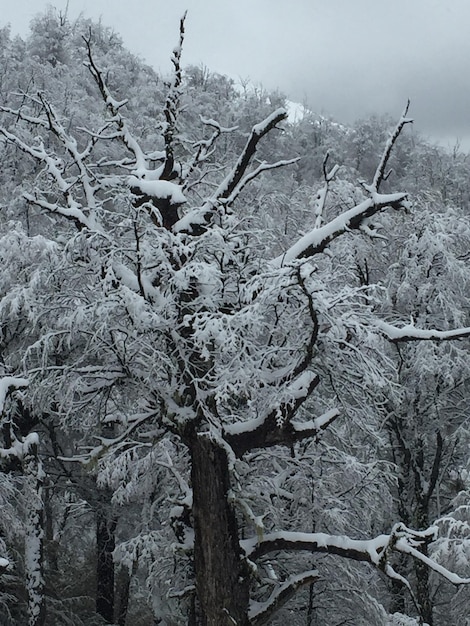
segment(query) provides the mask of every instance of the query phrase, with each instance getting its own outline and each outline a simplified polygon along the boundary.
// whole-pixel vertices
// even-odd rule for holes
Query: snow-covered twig
[[[381,184],[388,176],[385,171],[393,148],[405,125],[413,122],[412,118],[407,118],[410,103],[409,99],[398,123],[387,142],[380,161],[377,167],[371,187],[376,193],[378,192]]]
[[[88,60],[85,64],[95,81],[99,89],[105,104],[119,130],[119,136],[125,145],[135,158],[135,166],[134,173],[141,176],[148,168],[148,164],[144,154],[139,144],[131,132],[125,118],[121,115],[120,110],[127,102],[127,100],[121,101],[117,101],[113,98],[104,78],[103,74],[96,64],[93,55],[90,37],[83,37],[87,48]]]
[[[91,230],[99,230],[99,226],[94,218],[93,213],[87,216],[84,211],[79,202],[78,203],[71,192],[73,184],[64,178],[59,159],[54,155],[48,153],[41,142],[38,146],[30,146],[4,128],[0,126],[0,134],[4,136],[6,140],[13,144],[23,152],[27,154],[39,162],[43,163],[47,172],[55,182],[58,189],[64,196],[67,203],[66,207],[51,203],[39,197],[27,193],[23,194],[25,199],[29,202],[49,212],[58,214],[74,222],[78,229],[87,228]],[[69,138],[66,142],[79,158],[78,151],[72,147],[73,141]],[[93,193],[89,184],[88,187],[88,192],[91,201]],[[90,182],[88,175],[84,185]],[[95,207],[94,200],[90,208]]]
[[[291,445],[296,442],[311,438],[319,437],[340,414],[338,409],[333,409],[313,420],[306,422],[299,422],[289,419],[279,422],[279,412],[285,407],[278,407],[263,418],[257,418],[225,427],[224,438],[229,444],[236,456],[240,457],[250,450],[258,448],[266,448],[278,445]],[[306,395],[290,404],[289,409],[293,414],[310,394]]]
[[[214,153],[215,148],[213,147],[219,136],[223,133],[230,133],[235,131],[239,128],[236,126],[227,128],[222,126],[217,122],[211,119],[206,119],[201,116],[201,122],[206,125],[214,129],[212,135],[207,139],[196,142],[193,147],[197,149],[197,151],[192,160],[186,168],[184,175],[184,181],[182,188],[183,192],[188,190],[197,184],[201,179],[195,182],[190,182],[189,178],[194,171],[207,159]]]
[[[175,176],[174,168],[175,169],[173,145],[173,140],[176,130],[176,123],[178,112],[182,74],[180,61],[184,39],[184,25],[187,12],[185,12],[180,20],[179,35],[179,40],[178,45],[174,48],[171,60],[174,68],[173,75],[169,88],[163,112],[165,120],[163,135],[165,146],[165,159],[161,178],[164,180],[172,180]]]
[[[40,99],[46,113],[50,129],[53,133],[61,142],[72,158],[74,163],[80,172],[80,181],[84,191],[88,210],[93,212],[96,208],[95,190],[93,184],[93,179],[83,159],[91,152],[93,142],[89,142],[83,153],[79,152],[77,142],[74,137],[68,135],[59,120],[52,105],[40,94]]]
[[[290,263],[297,259],[308,258],[324,251],[333,240],[349,230],[363,229],[367,219],[386,208],[401,209],[406,209],[408,206],[406,193],[391,194],[379,194],[379,187],[385,177],[385,170],[393,148],[404,126],[412,121],[405,117],[409,107],[407,106],[395,129],[387,142],[371,185],[362,185],[369,194],[370,198],[343,213],[321,227],[323,216],[323,209],[329,182],[338,169],[334,168],[328,174],[324,162],[324,171],[326,186],[320,194],[317,204],[315,228],[302,237],[283,254],[273,260],[272,264],[277,267]]]
[[[233,190],[231,194],[225,199],[224,206],[230,206],[234,202],[245,186],[263,172],[294,164],[299,161],[299,157],[287,160],[280,160],[274,163],[262,163],[255,169],[244,176]]]
[[[287,602],[292,598],[300,587],[316,582],[319,578],[318,570],[309,570],[289,577],[277,588],[273,592],[267,601],[263,602],[258,602],[252,601],[250,606],[249,613],[250,624],[253,626],[261,626],[265,624],[269,624],[272,616],[276,612]]]
[[[330,182],[335,179],[336,174],[339,169],[339,165],[336,164],[329,172],[327,169],[327,164],[329,157],[329,152],[327,152],[324,159],[322,168],[325,183],[323,187],[318,191],[314,207],[315,223],[315,228],[319,228],[323,225],[325,218],[325,214],[326,200],[329,192]]]

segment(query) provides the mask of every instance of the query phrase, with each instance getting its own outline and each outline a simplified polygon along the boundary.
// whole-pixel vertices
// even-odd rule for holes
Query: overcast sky
[[[331,115],[344,124],[373,113],[390,113],[398,117],[409,97],[416,128],[429,138],[453,147],[458,138],[465,149],[470,149],[470,0],[86,0],[1,0],[0,22],[11,24],[13,34],[26,35],[31,18],[50,4],[63,11],[68,4],[70,20],[81,14],[97,19],[119,32],[127,47],[157,69],[167,70],[169,56],[177,39],[179,17],[188,9],[183,60],[185,64],[204,64],[211,70],[237,77],[247,78],[270,89],[277,88],[293,100],[305,103],[314,111]]]

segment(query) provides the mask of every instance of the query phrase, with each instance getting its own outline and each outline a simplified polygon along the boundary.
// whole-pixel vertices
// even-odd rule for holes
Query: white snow
[[[15,439],[13,440],[10,448],[0,448],[0,458],[4,458],[15,457],[21,460],[29,453],[31,447],[39,445],[39,437],[37,432],[33,432],[25,436],[23,440]]]
[[[289,123],[294,124],[301,121],[304,117],[307,111],[307,109],[302,104],[288,100],[286,100],[286,107],[288,115],[288,119]]]
[[[320,228],[314,228],[301,238],[284,253],[271,261],[273,267],[279,267],[292,261],[298,258],[309,248],[318,248],[321,244],[342,233],[348,229],[350,223],[353,219],[362,215],[367,215],[370,210],[375,206],[386,206],[390,204],[406,200],[406,194],[399,194],[393,194],[383,195],[377,194],[343,213]]]
[[[152,197],[170,200],[171,204],[182,204],[186,202],[186,198],[182,192],[180,186],[169,181],[163,180],[145,180],[132,176],[129,179],[129,183],[131,187],[136,187],[142,191],[145,194]]]
[[[375,322],[377,327],[389,340],[396,341],[410,339],[433,340],[443,340],[452,339],[470,336],[470,327],[466,327],[444,331],[433,329],[423,329],[417,328],[412,324],[408,324],[401,327],[398,327],[379,320]]]
[[[406,538],[400,538],[396,543],[396,549],[401,552],[412,556],[426,564],[431,569],[442,575],[445,578],[455,585],[464,584],[470,584],[470,578],[463,578],[453,572],[450,571],[432,559],[424,555],[423,553],[412,546],[410,540]]]
[[[23,388],[28,386],[29,382],[26,378],[12,377],[8,376],[0,379],[0,414],[3,413],[5,401],[9,391],[12,388],[16,389]]]
[[[288,393],[295,399],[299,399],[305,397],[308,393],[309,388],[312,382],[318,379],[318,375],[310,371],[305,371],[299,376],[289,385],[288,389]]]
[[[276,110],[264,120],[258,124],[254,125],[252,129],[252,135],[261,135],[266,132],[266,130],[273,122],[276,118],[280,116],[287,117],[288,114],[285,108],[280,108]]]
[[[297,544],[304,544],[306,547],[310,545],[313,553],[315,551],[315,547],[328,549],[329,547],[336,548],[346,551],[350,550],[361,553],[373,564],[377,564],[384,549],[388,544],[390,540],[390,535],[380,535],[375,538],[368,540],[358,540],[352,539],[346,536],[332,535],[325,533],[316,533],[286,532],[280,531],[265,535],[262,541],[258,542],[257,538],[252,538],[248,540],[244,540],[240,542],[242,548],[249,558],[259,545],[281,541],[292,544],[293,548]]]
[[[239,422],[225,426],[224,428],[227,433],[231,435],[238,435],[242,433],[255,431],[258,427],[262,425],[266,418],[264,417],[259,417],[248,420]]]
[[[338,409],[334,408],[326,412],[320,416],[314,419],[307,422],[301,422],[293,421],[291,422],[294,429],[297,432],[320,430],[324,429],[327,425],[339,416],[340,412]]]

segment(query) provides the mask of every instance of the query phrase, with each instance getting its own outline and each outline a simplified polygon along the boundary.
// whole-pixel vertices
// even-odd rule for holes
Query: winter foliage
[[[408,105],[397,123],[371,118],[349,129],[304,109],[298,118],[289,117],[285,98],[182,63],[185,17],[181,20],[171,76],[161,77],[125,50],[117,34],[82,17],[74,23],[52,9],[34,19],[26,42],[0,31],[0,207],[0,419],[0,616],[7,625],[176,624],[214,626],[275,624],[394,626],[463,624],[469,610],[470,492],[467,413],[469,248],[467,155],[441,151],[412,134]]]

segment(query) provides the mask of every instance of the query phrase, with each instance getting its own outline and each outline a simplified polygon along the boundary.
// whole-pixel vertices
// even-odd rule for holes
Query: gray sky
[[[56,0],[51,3],[63,11],[68,3],[71,20],[81,12],[114,28],[122,37],[127,47],[157,69],[167,69],[169,56],[178,36],[178,21],[184,10],[188,9],[183,60],[185,64],[204,63],[211,70],[237,77],[247,78],[270,89],[278,88],[292,99],[305,103],[314,111],[328,113],[344,124],[373,113],[389,113],[398,117],[409,97],[412,103],[410,113],[415,118],[415,128],[431,139],[453,147],[458,138],[463,148],[470,149],[470,0],[171,0]],[[26,35],[31,18],[52,2],[45,0],[0,0],[2,24],[11,23],[13,34]]]

